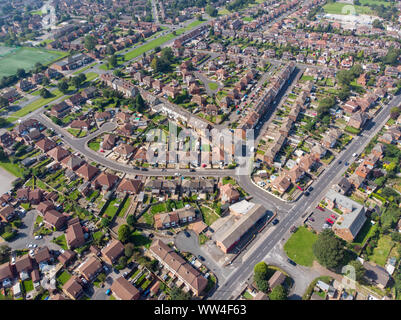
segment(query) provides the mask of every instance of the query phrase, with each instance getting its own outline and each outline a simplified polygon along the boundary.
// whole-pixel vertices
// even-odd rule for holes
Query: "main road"
[[[244,284],[252,273],[254,265],[258,262],[263,260],[266,256],[282,238],[288,231],[291,226],[301,222],[310,209],[317,205],[326,193],[341,177],[347,168],[344,163],[348,161],[351,162],[353,157],[353,153],[361,153],[373,137],[384,125],[389,118],[390,114],[390,109],[401,104],[401,95],[395,97],[374,119],[370,120],[362,134],[358,136],[350,143],[346,149],[341,152],[333,165],[328,168],[314,184],[314,188],[309,197],[304,197],[300,200],[286,213],[281,210],[280,219],[280,223],[274,227],[272,232],[268,235],[261,245],[253,250],[246,260],[236,264],[235,269],[229,277],[214,293],[210,298],[216,300],[226,300],[234,297],[241,292],[235,292],[240,285]],[[249,177],[240,175],[239,180],[240,185],[258,201],[264,205],[268,205],[269,201],[265,192],[253,183]]]

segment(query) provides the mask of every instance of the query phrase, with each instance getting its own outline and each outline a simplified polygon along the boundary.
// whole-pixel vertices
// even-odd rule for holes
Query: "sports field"
[[[372,14],[372,10],[368,7],[367,6],[351,5],[343,3],[329,3],[322,7],[324,8],[325,13],[332,14],[348,15],[349,14],[364,14],[368,15]]]
[[[16,73],[17,69],[22,68],[28,71],[34,68],[35,63],[39,62],[45,65],[49,64],[58,59],[68,55],[68,53],[59,52],[36,48],[23,47],[19,48],[13,48],[2,46],[0,46],[0,77],[12,75]]]

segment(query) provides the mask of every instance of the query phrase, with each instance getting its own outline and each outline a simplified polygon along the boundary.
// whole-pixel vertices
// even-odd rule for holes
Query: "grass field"
[[[353,9],[348,9],[350,8],[354,8],[356,14],[372,14],[372,11],[369,7],[365,6],[351,5],[343,3],[328,3],[330,4],[326,4],[323,8],[325,12],[325,13],[332,14],[343,14],[345,15],[354,13]]]
[[[16,73],[17,69],[22,68],[28,71],[32,69],[37,62],[47,65],[59,59],[68,55],[68,53],[61,52],[55,51],[51,51],[43,49],[35,48],[22,47],[17,49],[10,53],[6,54],[0,58],[0,77],[4,76],[8,76],[12,75]],[[0,51],[7,50],[7,47],[2,47]]]
[[[208,208],[203,206],[200,207],[201,210],[204,222],[209,226],[213,224],[219,217],[217,214]]]
[[[20,178],[22,177],[23,171],[18,165],[10,162],[1,161],[0,163],[0,167],[1,167],[13,175]]]
[[[312,247],[314,243],[317,239],[317,235],[310,231],[304,227],[300,227],[289,239],[284,245],[284,249],[288,257],[294,261],[298,264],[305,266],[312,266],[313,262],[315,258]]]
[[[208,85],[211,91],[212,89],[213,91],[218,89],[218,84],[213,82],[209,82]]]
[[[390,2],[375,0],[360,0],[361,5],[382,5],[386,7],[386,6],[390,6]]]
[[[135,58],[150,50],[152,50],[157,47],[162,45],[166,42],[167,42],[184,33],[194,28],[200,24],[204,22],[205,21],[201,21],[197,20],[188,25],[187,27],[176,30],[176,35],[170,33],[166,35],[153,40],[130,52],[124,55],[124,60],[127,61]]]
[[[16,117],[17,118],[22,117],[42,107],[59,98],[63,96],[63,93],[57,89],[51,92],[53,96],[49,98],[42,98],[38,99],[19,110],[12,114],[12,117]]]

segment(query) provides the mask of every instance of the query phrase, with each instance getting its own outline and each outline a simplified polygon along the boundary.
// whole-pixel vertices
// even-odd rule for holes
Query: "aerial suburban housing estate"
[[[401,300],[401,1],[392,0],[115,0],[111,1],[73,0],[9,0],[0,4],[0,300],[110,300],[128,300],[134,303],[134,316],[143,304],[166,307],[168,300],[194,300],[201,306],[206,300],[233,301],[233,306],[252,306],[251,300],[308,300]]]

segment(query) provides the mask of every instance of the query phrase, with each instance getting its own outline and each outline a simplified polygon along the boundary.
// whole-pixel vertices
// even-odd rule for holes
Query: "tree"
[[[277,285],[271,292],[269,295],[269,299],[272,300],[287,300],[287,292],[285,288],[281,285]]]
[[[137,220],[134,215],[132,215],[132,214],[128,216],[127,219],[127,224],[132,227],[134,226]]]
[[[375,19],[372,24],[373,27],[376,28],[380,29],[384,29],[384,27],[382,23],[379,19]]]
[[[336,77],[338,82],[342,85],[349,85],[354,79],[353,73],[348,70],[341,70],[337,73]]]
[[[85,73],[80,73],[78,76],[79,80],[80,78],[81,83],[84,83],[87,79],[87,77]]]
[[[95,37],[91,35],[87,35],[84,40],[84,44],[85,48],[89,51],[92,51],[95,47],[97,43],[97,41]]]
[[[78,76],[74,77],[72,77],[71,80],[72,85],[77,89],[79,89],[82,83],[81,78]]]
[[[101,226],[104,228],[108,227],[109,223],[110,225],[110,221],[109,219],[105,217],[106,218],[102,218],[101,221]]]
[[[257,263],[254,268],[254,280],[258,289],[259,290],[263,292],[267,292],[269,288],[268,281],[267,282],[268,271],[268,267],[266,263],[262,261],[262,262]]]
[[[129,243],[125,245],[124,253],[127,258],[131,257],[133,255],[134,249],[134,245],[131,243]]]
[[[50,91],[45,88],[42,88],[40,91],[40,95],[41,97],[47,99],[45,98],[50,98],[51,96],[51,95]]]
[[[130,234],[130,229],[128,225],[121,225],[118,230],[118,238],[121,242],[125,243],[129,240]]]
[[[218,13],[217,9],[209,4],[209,5],[206,6],[206,13],[212,17],[215,17],[219,14]]]
[[[113,68],[117,67],[118,63],[117,58],[114,54],[109,58],[108,62]]]
[[[349,265],[353,267],[355,271],[355,275],[356,281],[361,283],[361,281],[363,281],[366,270],[363,266],[360,261],[356,260],[354,260],[350,262]]]
[[[9,248],[7,245],[1,245],[0,248],[0,263],[5,263],[3,262],[9,261],[9,257],[11,252],[10,246]]]
[[[68,91],[69,87],[68,83],[64,80],[63,80],[59,82],[58,85],[58,89],[64,94],[66,94]]]
[[[334,235],[333,231],[326,229],[319,234],[317,241],[313,245],[313,252],[317,259],[319,263],[326,267],[330,269],[334,269],[338,267],[343,263],[345,251],[343,247],[342,241]]]
[[[50,81],[48,77],[43,77],[41,84],[44,86],[46,86],[50,84]]]
[[[26,77],[26,72],[23,68],[19,68],[19,70],[18,68],[16,74],[19,79],[22,79]]]
[[[127,263],[127,257],[125,256],[121,256],[118,261],[119,267],[120,268],[122,269],[126,267]]]
[[[329,113],[330,108],[332,108],[335,104],[335,100],[333,97],[329,96],[322,99],[319,103],[319,105],[317,109],[318,117],[321,118],[322,118]]]

